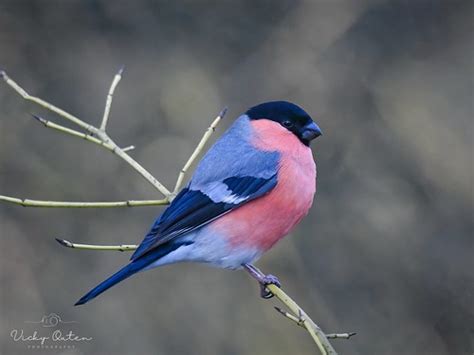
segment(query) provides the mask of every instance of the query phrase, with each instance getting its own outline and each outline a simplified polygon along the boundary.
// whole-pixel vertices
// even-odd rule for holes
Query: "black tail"
[[[188,245],[193,243],[188,241],[186,242],[168,242],[136,259],[124,267],[90,291],[75,303],[76,306],[84,304],[101,294],[116,284],[133,275],[152,263],[183,245]]]
[[[138,272],[141,268],[139,269],[135,267],[134,263],[130,263],[121,269],[116,273],[101,283],[90,291],[74,304],[77,305],[75,306],[84,304],[104,292],[111,287]]]

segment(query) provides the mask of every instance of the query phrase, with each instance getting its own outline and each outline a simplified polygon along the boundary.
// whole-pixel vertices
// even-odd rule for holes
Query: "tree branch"
[[[114,78],[111,85],[107,96],[106,103],[102,120],[100,128],[100,130],[105,132],[108,119],[109,116],[114,93],[117,86],[121,79],[124,70],[124,66],[122,66],[117,73]]]
[[[322,355],[333,355],[337,353],[327,339],[348,339],[357,333],[337,333],[325,334],[318,325],[315,324],[312,320],[297,303],[280,288],[272,284],[271,284],[266,287],[271,293],[291,310],[294,314],[285,311],[278,307],[274,307],[278,312],[298,325],[306,329],[317,345]],[[56,238],[57,242],[63,246],[69,248],[86,250],[105,251],[133,251],[137,249],[138,245],[106,245],[84,244],[74,243],[67,240]],[[261,271],[254,267],[255,271],[261,275],[262,277],[265,276]]]
[[[297,317],[299,325],[302,325],[308,332],[311,336],[318,347],[322,355],[333,355],[337,354],[335,350],[330,343],[326,335],[317,324],[312,321],[312,320],[297,303],[280,288],[273,284],[266,285],[266,287],[270,292],[290,309],[290,311],[299,316]],[[266,276],[261,271],[255,268],[258,273],[263,277]]]
[[[108,135],[105,130],[108,122],[114,93],[121,79],[124,68],[122,67],[114,77],[108,92],[105,108],[101,123],[100,128],[95,127],[87,123],[67,112],[39,98],[30,95],[19,85],[7,75],[4,71],[0,71],[0,77],[21,96],[26,100],[33,102],[49,111],[53,112],[86,130],[89,133],[85,133],[60,125],[33,114],[34,118],[48,128],[83,139],[87,141],[98,145],[110,151],[125,161],[166,197],[162,200],[158,200],[103,202],[74,202],[44,201],[28,199],[22,199],[8,196],[0,195],[0,201],[18,204],[27,207],[91,208],[105,208],[162,205],[169,204],[182,186],[186,172],[202,150],[214,131],[217,125],[224,116],[227,110],[226,108],[220,112],[205,132],[203,136],[178,176],[173,192],[171,192],[150,173],[125,152],[135,149],[133,145],[121,149]]]
[[[297,325],[301,327],[305,328],[304,324],[302,319],[297,317],[292,314],[287,312],[279,307],[275,306],[274,305],[274,309],[284,316],[292,321]],[[350,332],[352,333],[333,333],[325,334],[326,338],[331,339],[348,339],[357,334],[354,332]]]
[[[64,239],[56,238],[56,241],[61,245],[68,248],[88,250],[109,251],[120,251],[120,252],[137,250],[138,246],[136,245],[95,245],[85,244],[73,243],[69,241]]]
[[[84,122],[78,118],[71,114],[43,100],[39,98],[30,95],[21,87],[7,75],[5,71],[0,71],[0,77],[21,96],[26,100],[33,102],[42,107],[48,110],[53,112],[79,126],[92,133],[97,133],[98,130],[94,127]]]
[[[115,146],[108,144],[97,138],[96,138],[90,134],[86,134],[60,125],[45,119],[39,116],[32,114],[35,119],[46,127],[56,130],[60,132],[74,136],[88,141],[99,145],[112,152]]]
[[[8,196],[0,195],[0,201],[20,205],[24,207],[34,207],[57,208],[104,208],[127,207],[156,206],[160,206],[169,204],[168,199],[154,200],[131,200],[111,202],[78,202],[56,201],[50,201],[27,199],[22,199]]]
[[[94,142],[111,151],[125,161],[135,170],[167,198],[171,196],[171,192],[150,173],[131,157],[122,149],[107,135],[106,131],[95,127],[87,123],[67,112],[39,98],[30,95],[20,86],[14,81],[2,70],[0,76],[4,81],[26,100],[31,101],[48,110],[53,112],[79,126],[87,131],[102,143]],[[110,88],[103,120],[101,124],[107,123],[113,93],[121,77],[124,68],[121,68],[114,78]],[[78,132],[56,124],[54,128],[59,131],[77,136]],[[94,140],[87,140],[92,142]]]
[[[227,111],[227,107],[225,107],[219,114],[211,124],[205,132],[203,136],[192,154],[180,172],[177,179],[174,190],[173,189],[173,194],[177,194],[181,188],[184,178],[184,177],[188,170],[199,154],[203,149],[205,145],[216,128],[221,119],[224,117]]]

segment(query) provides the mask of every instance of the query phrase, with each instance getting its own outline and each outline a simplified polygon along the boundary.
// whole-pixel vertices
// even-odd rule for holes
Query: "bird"
[[[80,298],[74,305],[85,304],[119,282],[137,273],[168,264],[180,262],[198,262],[225,269],[245,270],[260,283],[261,297],[268,298],[274,295],[265,287],[273,283],[279,287],[281,283],[275,276],[262,274],[253,264],[296,226],[309,211],[316,191],[316,165],[310,146],[310,142],[322,134],[321,130],[308,113],[296,104],[285,101],[270,101],[253,106],[237,118],[224,134],[218,139],[202,158],[189,181],[157,219],[132,256],[128,264]]]

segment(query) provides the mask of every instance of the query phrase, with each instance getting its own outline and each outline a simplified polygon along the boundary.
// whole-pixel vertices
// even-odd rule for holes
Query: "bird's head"
[[[307,112],[298,106],[292,103],[284,101],[273,101],[260,104],[249,109],[246,113],[250,120],[259,120],[264,119],[273,121],[279,124],[286,129],[294,134],[304,145],[309,146],[310,142],[322,134],[321,130],[317,124],[312,119]]]

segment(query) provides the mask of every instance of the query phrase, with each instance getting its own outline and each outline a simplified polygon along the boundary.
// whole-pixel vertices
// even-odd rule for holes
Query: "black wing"
[[[210,193],[212,188],[199,190],[192,190],[188,188],[184,188],[176,197],[171,204],[156,221],[149,232],[131,258],[131,260],[135,260],[155,248],[177,237],[192,231],[207,224],[217,218],[248,202],[264,195],[273,189],[277,183],[277,173],[268,179],[249,176],[237,177],[230,177],[223,180],[223,184],[227,187],[225,194],[220,195],[217,202],[214,195],[212,200],[206,192]]]

